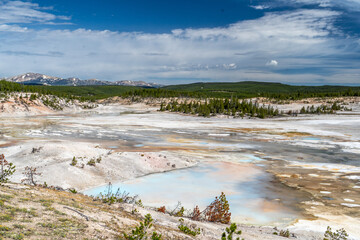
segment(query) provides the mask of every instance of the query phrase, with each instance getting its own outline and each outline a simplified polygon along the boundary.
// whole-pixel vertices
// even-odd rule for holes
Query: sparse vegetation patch
[[[0,184],[5,183],[9,181],[9,177],[14,174],[16,170],[15,169],[15,165],[14,167],[13,163],[8,163],[10,162],[6,161],[5,156],[2,154],[0,154]]]

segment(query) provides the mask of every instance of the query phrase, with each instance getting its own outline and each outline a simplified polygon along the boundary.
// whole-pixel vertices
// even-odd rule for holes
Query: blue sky
[[[116,1],[104,0],[100,1],[90,0],[46,0],[18,1],[0,0],[0,76],[6,77],[29,72],[35,72],[62,77],[94,78],[113,81],[118,80],[141,80],[166,84],[188,83],[203,81],[242,81],[247,80],[314,85],[331,84],[360,85],[360,0],[181,0],[120,0]]]
[[[248,1],[230,0],[185,0],[181,1],[173,0],[122,0],[118,1],[114,0],[80,0],[74,1],[64,0],[60,1],[52,0],[35,1],[43,6],[52,6],[60,13],[66,15],[71,16],[74,24],[70,29],[75,29],[79,27],[95,30],[107,30],[123,32],[132,32],[137,31],[149,33],[168,33],[177,28],[190,28],[219,27],[234,23],[238,21],[262,16],[263,14],[255,9],[251,8]]]

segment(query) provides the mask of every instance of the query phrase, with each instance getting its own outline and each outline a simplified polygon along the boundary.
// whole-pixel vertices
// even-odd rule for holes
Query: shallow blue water
[[[243,170],[238,164],[231,164],[218,162],[214,163],[204,163],[197,167],[179,170],[158,174],[154,174],[133,180],[123,182],[113,183],[113,189],[115,193],[118,187],[122,191],[128,192],[132,195],[138,194],[144,204],[149,206],[158,207],[165,205],[169,209],[174,208],[179,200],[186,208],[191,209],[198,205],[202,210],[215,199],[213,198],[219,195],[223,190],[226,195],[230,205],[233,220],[245,221],[254,224],[287,223],[297,217],[296,213],[289,209],[287,209],[274,199],[278,197],[272,192],[268,191],[267,184],[270,180],[270,176],[261,170],[256,170],[256,174],[250,174],[244,181]],[[85,194],[96,196],[101,192],[106,193],[107,186],[102,186],[84,191]]]
[[[305,137],[301,139],[306,140],[315,141],[319,141],[322,139],[315,137]]]

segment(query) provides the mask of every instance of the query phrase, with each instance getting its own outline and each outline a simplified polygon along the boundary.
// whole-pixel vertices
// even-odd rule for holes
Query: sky
[[[360,0],[180,0],[20,0],[16,1],[0,0],[0,77],[9,77],[29,72],[34,72],[63,78],[74,77],[89,79],[93,78],[110,81],[127,80],[139,80],[164,84],[183,84],[195,82],[225,82],[248,81],[278,82],[300,85],[360,85]]]

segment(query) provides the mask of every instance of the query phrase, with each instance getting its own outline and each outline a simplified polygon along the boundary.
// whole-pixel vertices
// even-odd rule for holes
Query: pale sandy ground
[[[28,116],[46,114],[55,114],[59,111],[51,108],[47,106],[42,102],[40,98],[34,100],[30,100],[31,93],[23,93],[11,93],[6,96],[8,97],[0,97],[0,116],[8,117],[11,116]],[[95,107],[97,104],[89,103],[82,103],[76,100],[67,101],[64,99],[49,95],[43,95],[42,97],[50,99],[56,99],[57,105],[63,108],[63,112],[74,112],[81,111],[83,106],[89,107],[87,106]]]
[[[19,145],[10,143],[12,146],[2,149],[8,160],[15,163],[19,170],[28,165],[38,166],[43,175],[38,178],[41,182],[45,181],[50,185],[58,185],[64,188],[74,187],[80,189],[101,185],[107,182],[134,178],[148,174],[192,166],[202,159],[185,154],[179,156],[178,152],[165,151],[161,152],[120,152],[102,147],[95,143],[85,142],[75,142],[60,140],[37,139],[24,142]],[[146,126],[150,128],[157,128],[172,129],[183,128],[187,130],[206,128],[218,129],[218,134],[222,134],[226,131],[233,132],[237,131],[255,133],[262,139],[279,142],[283,141],[296,145],[306,145],[311,147],[328,148],[340,146],[344,152],[360,153],[360,131],[356,130],[360,123],[360,118],[357,111],[351,112],[352,116],[338,115],[303,116],[295,118],[268,119],[264,120],[254,119],[235,119],[221,118],[205,119],[192,116],[181,116],[177,114],[162,113],[154,112],[154,108],[150,108],[142,104],[138,104],[126,107],[134,110],[151,110],[149,117],[139,117],[135,115],[130,115],[124,118],[114,120],[114,117],[103,117],[100,124],[105,125],[117,124],[121,126],[133,122],[140,126]],[[289,228],[291,232],[295,232],[298,239],[320,239],[327,226],[331,225],[336,229],[344,226],[354,239],[360,239],[360,220],[349,216],[332,214],[313,209],[312,215],[318,216],[318,220],[300,220]],[[55,112],[46,108],[38,110],[39,105],[29,109],[16,106],[7,103],[3,109],[13,109],[2,112],[1,117],[9,118],[19,116],[19,111],[28,114],[50,114]],[[272,235],[273,229],[247,226],[241,226],[245,239],[284,239]],[[310,136],[331,136],[335,138],[330,141],[290,141],[288,134],[293,132],[304,133]],[[213,237],[218,236],[223,227],[217,224],[195,223],[206,228],[205,235],[198,239],[218,239]],[[151,212],[161,224],[168,225],[177,224],[177,220],[159,213]],[[101,162],[94,167],[86,164],[90,159],[101,157]],[[98,119],[81,119],[81,124],[98,124]],[[100,111],[107,112],[112,112],[117,105],[99,107]],[[15,175],[13,180],[18,182],[22,179],[21,169]],[[71,160],[75,156],[78,161],[77,166],[70,166]],[[359,172],[354,168],[348,171],[358,177]],[[67,111],[81,111],[81,109],[70,107]],[[9,141],[0,140],[0,144],[10,144]],[[356,110],[360,107],[356,102],[352,107]],[[337,168],[344,169],[349,166],[336,165]],[[359,207],[353,207],[353,211],[359,211]],[[310,231],[302,235],[303,231]],[[165,162],[163,156],[167,156]],[[309,206],[310,212],[313,206]],[[141,210],[146,212],[150,210]]]
[[[75,188],[80,190],[105,184],[109,182],[116,182],[131,179],[152,173],[161,172],[192,166],[197,162],[193,160],[170,152],[148,152],[144,153],[140,152],[116,152],[112,150],[101,148],[96,144],[83,142],[53,141],[44,140],[42,141],[31,141],[24,144],[9,147],[3,150],[3,152],[9,161],[13,162],[19,169],[23,169],[27,166],[36,166],[43,175],[38,178],[40,183],[46,182],[49,185],[59,186],[63,188]],[[22,172],[18,171],[13,177],[13,181],[20,182],[23,177]],[[96,164],[96,166],[90,166],[86,164],[92,159],[96,160],[101,157],[101,162]],[[76,166],[70,166],[74,156],[77,160]],[[37,150],[33,154],[33,149]]]

